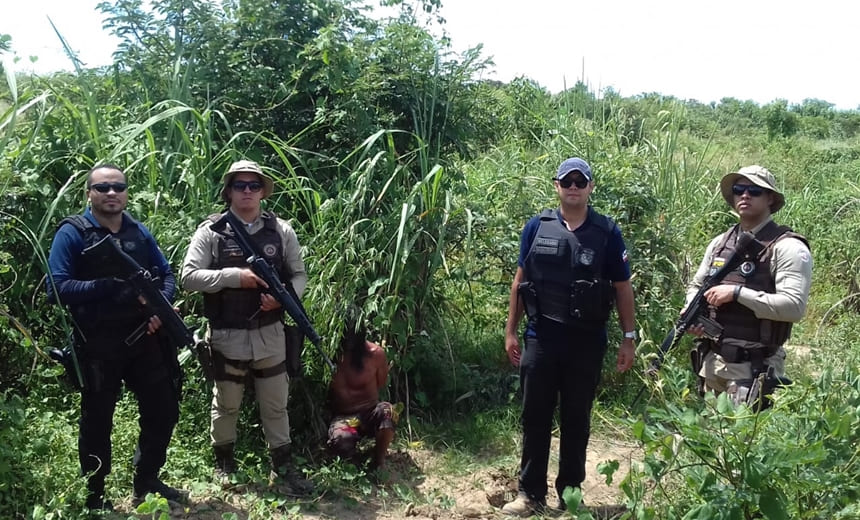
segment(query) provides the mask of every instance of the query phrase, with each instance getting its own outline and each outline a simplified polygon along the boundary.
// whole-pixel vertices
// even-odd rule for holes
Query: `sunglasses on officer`
[[[764,193],[765,189],[759,186],[750,184],[749,185],[743,184],[732,184],[732,193],[736,196],[742,196],[746,191],[750,197],[759,197]]]
[[[587,186],[589,181],[582,175],[567,175],[561,179],[557,179],[558,183],[562,188],[567,189],[571,187],[572,185],[579,189],[583,189]]]
[[[116,193],[123,193],[127,188],[127,184],[118,182],[116,183],[109,183],[98,183],[90,185],[87,189],[93,189],[100,193],[108,193],[112,190]]]
[[[236,192],[243,192],[247,189],[255,193],[261,191],[263,188],[263,184],[258,181],[240,181],[233,181],[230,185],[232,190]]]

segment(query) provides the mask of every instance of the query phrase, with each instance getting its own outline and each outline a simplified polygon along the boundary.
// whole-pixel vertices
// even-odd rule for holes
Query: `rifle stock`
[[[337,368],[320,346],[322,339],[314,328],[294,291],[288,290],[281,281],[276,270],[270,265],[268,261],[257,253],[244,226],[229,209],[224,215],[211,225],[211,229],[217,233],[222,234],[229,222],[233,233],[233,237],[246,256],[246,260],[253,272],[262,279],[268,286],[267,292],[273,296],[302,332],[312,343],[323,360],[334,373]]]

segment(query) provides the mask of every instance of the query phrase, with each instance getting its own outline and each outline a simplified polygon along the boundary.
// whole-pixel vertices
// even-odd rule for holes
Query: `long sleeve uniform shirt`
[[[213,293],[228,288],[241,288],[240,278],[242,267],[211,268],[217,262],[219,235],[211,229],[211,221],[206,220],[195,231],[184,260],[181,273],[181,285],[186,290]],[[283,354],[285,347],[285,338],[282,324],[278,322],[255,329],[214,329],[209,331],[210,345],[229,359],[244,360],[257,360]],[[301,298],[307,283],[307,276],[297,236],[290,224],[285,220],[278,218],[278,230],[281,237],[284,261],[292,277],[289,281],[293,287],[297,296]],[[248,223],[246,229],[251,236],[262,229],[264,225],[263,219],[259,216],[254,222]]]
[[[788,236],[777,241],[772,245],[771,271],[775,284],[775,293],[769,293],[744,287],[740,290],[737,301],[752,310],[757,318],[788,322],[796,322],[802,319],[806,310],[811,283],[813,262],[809,248],[802,241]],[[689,303],[707,278],[712,264],[715,249],[725,234],[720,234],[711,241],[686,293],[686,302]],[[755,234],[771,220],[769,219],[750,231]]]
[[[86,246],[84,239],[80,232],[72,225],[64,225],[57,232],[53,239],[49,254],[48,263],[53,284],[50,279],[47,284],[47,291],[50,299],[66,305],[77,305],[112,297],[113,285],[104,283],[100,280],[80,280],[75,278],[77,265],[81,260],[81,253]],[[154,238],[144,225],[132,220],[123,214],[121,229],[135,225],[139,228],[150,251],[152,265],[143,267],[153,272],[157,271],[162,281],[161,291],[170,302],[174,299],[176,280],[168,262],[160,250]],[[88,207],[83,216],[92,223],[94,227],[101,227]]]

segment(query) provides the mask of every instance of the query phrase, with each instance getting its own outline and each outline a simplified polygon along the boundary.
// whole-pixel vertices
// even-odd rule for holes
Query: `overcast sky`
[[[765,104],[780,97],[796,104],[807,98],[824,99],[843,109],[860,108],[860,38],[858,34],[860,3],[850,0],[819,0],[815,2],[792,2],[764,0],[730,0],[712,1],[680,0],[625,1],[596,0],[586,2],[575,0],[443,0],[442,16],[447,20],[446,28],[457,50],[484,43],[484,54],[493,57],[496,72],[486,77],[507,81],[517,76],[528,76],[555,93],[582,78],[596,91],[610,86],[625,97],[649,91],[707,102],[733,97]],[[26,68],[29,55],[40,56],[34,70],[41,71],[70,67],[46,18],[50,17],[84,62],[93,66],[109,63],[116,42],[101,28],[100,14],[94,9],[99,0],[0,0],[0,32],[13,35],[13,48],[23,60],[15,67]]]

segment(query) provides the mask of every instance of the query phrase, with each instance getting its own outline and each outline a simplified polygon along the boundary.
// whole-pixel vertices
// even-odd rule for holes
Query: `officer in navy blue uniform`
[[[528,222],[522,232],[518,267],[511,287],[505,344],[510,363],[519,367],[523,397],[523,443],[518,498],[502,507],[504,513],[525,517],[541,513],[546,505],[547,473],[553,416],[560,395],[560,446],[559,471],[555,484],[559,499],[558,507],[564,509],[562,494],[566,487],[579,487],[585,477],[585,458],[590,429],[590,415],[607,347],[606,324],[613,305],[617,310],[623,336],[618,354],[617,369],[622,372],[631,368],[634,359],[635,321],[633,295],[626,249],[620,230],[612,220],[596,212],[588,203],[594,186],[591,168],[582,158],[568,158],[558,168],[554,183],[561,204],[558,209],[546,210]],[[518,335],[519,324],[524,312],[528,317],[522,351]]]
[[[172,302],[175,288],[175,277],[150,232],[124,211],[128,200],[126,179],[122,170],[115,165],[103,164],[95,167],[88,173],[86,185],[89,207],[83,214],[64,219],[53,240],[49,257],[52,282],[47,283],[49,298],[69,307],[75,326],[75,344],[84,381],[82,392],[78,448],[82,474],[88,477],[86,506],[92,510],[112,510],[112,503],[105,499],[105,478],[111,471],[111,434],[115,407],[123,382],[138,400],[140,433],[134,458],[134,498],[141,501],[149,492],[158,493],[171,501],[182,497],[179,491],[163,483],[157,476],[166,459],[166,451],[179,414],[178,391],[170,375],[168,360],[156,333],[162,324],[157,316],[149,316],[120,278],[115,265],[104,261],[93,261],[81,254],[83,250],[109,235],[139,264],[160,277],[163,295]],[[129,344],[124,340],[145,323],[148,332]]]

